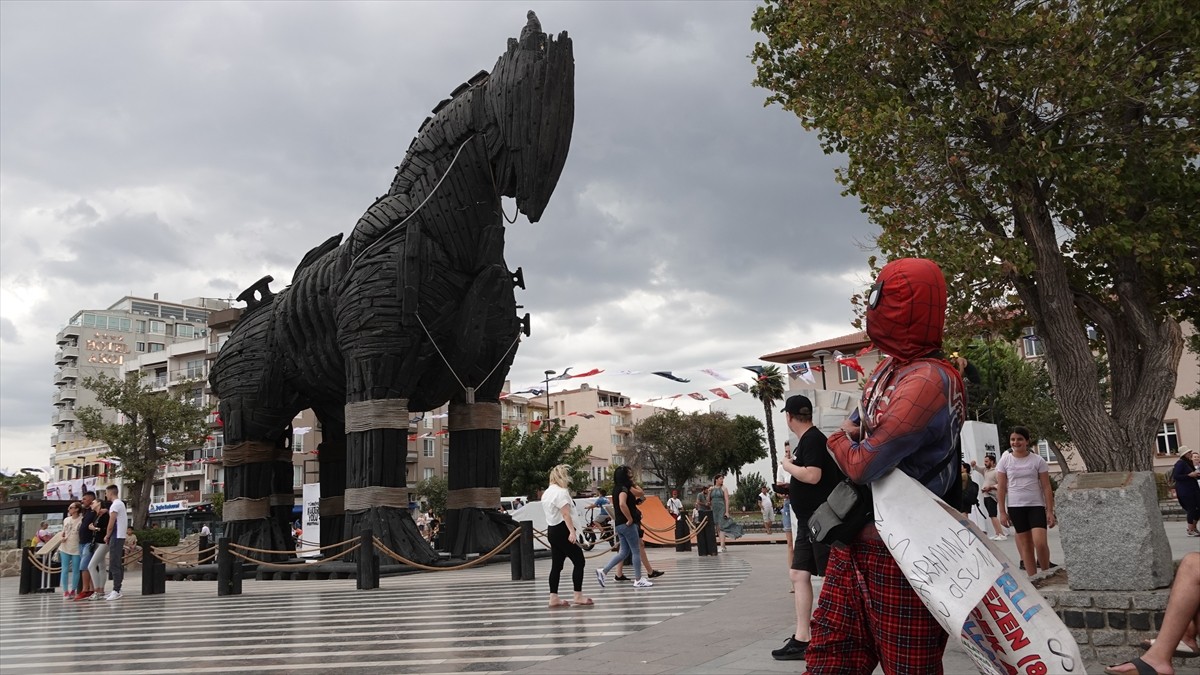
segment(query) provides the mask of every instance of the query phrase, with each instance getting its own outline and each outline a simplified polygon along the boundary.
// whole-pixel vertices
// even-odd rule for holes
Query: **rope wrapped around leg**
[[[376,429],[400,429],[407,430],[410,425],[407,407],[408,399],[375,399],[366,401],[347,403],[345,407],[345,433],[369,431]]]
[[[359,511],[374,507],[408,508],[409,500],[409,489],[404,487],[369,486],[360,488],[347,488],[344,497],[344,510],[348,512]]]
[[[225,502],[222,514],[225,521],[235,521],[254,520],[270,517],[270,498],[264,497],[262,498],[236,498]]]
[[[449,490],[447,497],[446,509],[475,508],[494,510],[500,506],[501,498],[501,489],[497,487],[493,488],[486,487],[466,488]]]

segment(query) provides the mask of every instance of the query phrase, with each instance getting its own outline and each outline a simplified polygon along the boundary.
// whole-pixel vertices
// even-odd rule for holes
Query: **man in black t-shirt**
[[[810,621],[813,603],[812,576],[823,576],[830,546],[812,540],[807,524],[811,516],[844,477],[826,448],[826,435],[813,425],[813,405],[806,396],[796,395],[788,398],[783,409],[789,429],[798,437],[794,459],[785,453],[781,466],[791,477],[789,487],[789,500],[798,523],[795,537],[791,567],[789,574],[795,594],[796,618],[796,631],[783,647],[771,652],[775,660],[803,660],[811,634]]]

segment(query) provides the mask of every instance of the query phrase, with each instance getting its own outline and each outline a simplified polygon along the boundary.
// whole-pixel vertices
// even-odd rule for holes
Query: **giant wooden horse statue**
[[[319,448],[322,545],[337,543],[369,528],[393,550],[422,563],[437,559],[409,516],[406,471],[410,415],[449,404],[450,456],[448,510],[444,540],[456,554],[491,550],[513,529],[512,521],[499,512],[499,397],[522,332],[529,335],[528,315],[518,319],[514,286],[524,286],[522,271],[511,272],[505,264],[502,196],[515,197],[517,209],[534,222],[541,217],[565,164],[573,126],[574,72],[572,44],[565,31],[555,38],[545,34],[531,11],[526,25],[489,72],[483,71],[455,89],[422,124],[388,190],[368,208],[344,243],[340,233],[310,251],[298,264],[291,286],[273,295],[266,276],[238,297],[247,305],[213,366],[209,382],[219,398],[225,436],[226,533],[235,543],[273,551],[292,548],[288,525],[293,503],[291,421],[298,412],[311,407],[319,418],[324,439]]]

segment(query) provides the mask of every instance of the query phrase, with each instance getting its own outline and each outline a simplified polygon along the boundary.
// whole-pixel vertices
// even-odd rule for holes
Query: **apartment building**
[[[609,466],[624,462],[620,452],[632,441],[633,427],[633,409],[629,398],[618,392],[602,389],[585,383],[574,389],[549,393],[548,421],[578,428],[574,443],[584,446],[591,446],[592,450],[589,459],[589,471],[594,486],[607,479]]]
[[[56,431],[51,437],[51,483],[76,482],[84,478],[107,479],[111,473],[106,446],[83,435],[74,411],[80,407],[97,405],[95,395],[80,385],[84,378],[103,374],[115,378],[121,376],[130,362],[143,355],[165,352],[176,344],[208,337],[208,316],[215,310],[227,308],[227,301],[207,298],[194,298],[178,303],[161,301],[156,294],[150,299],[126,296],[104,309],[76,311],[55,338],[59,349],[55,356],[54,383],[58,386],[51,399],[54,410],[50,421]],[[77,492],[72,485],[65,485],[62,494]],[[163,378],[170,378],[170,373],[163,371]]]

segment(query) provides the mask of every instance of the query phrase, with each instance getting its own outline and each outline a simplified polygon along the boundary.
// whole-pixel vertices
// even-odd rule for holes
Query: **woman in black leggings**
[[[569,491],[571,468],[561,463],[549,472],[549,484],[542,497],[542,505],[546,515],[548,539],[551,547],[552,565],[549,577],[550,598],[549,608],[569,607],[571,603],[560,598],[558,593],[561,572],[566,558],[570,558],[573,564],[572,579],[575,605],[593,605],[593,600],[582,595],[582,585],[585,561],[583,552],[577,543],[577,529],[572,516],[574,502]]]

